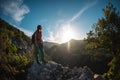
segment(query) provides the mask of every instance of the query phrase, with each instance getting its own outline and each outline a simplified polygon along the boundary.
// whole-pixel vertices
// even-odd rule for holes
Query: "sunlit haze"
[[[67,42],[72,39],[73,39],[77,38],[75,36],[78,34],[72,29],[70,24],[67,24],[63,26],[64,30],[63,28],[61,39],[62,38],[61,44],[62,43]]]

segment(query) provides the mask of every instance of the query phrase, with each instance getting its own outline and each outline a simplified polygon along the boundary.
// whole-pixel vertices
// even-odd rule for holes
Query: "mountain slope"
[[[26,67],[31,60],[33,60],[31,52],[31,42],[30,38],[26,36],[23,32],[11,25],[5,21],[1,19],[0,20],[0,80],[25,80],[26,74]]]
[[[31,43],[30,45],[31,41],[30,38],[26,36],[23,32],[13,26],[1,19],[0,20],[0,40],[1,44],[0,47],[1,49],[0,50],[1,52],[5,52],[6,50],[6,53],[10,53],[8,52],[14,53],[12,52],[17,53],[22,53],[22,54],[26,53],[30,53],[31,47],[30,48]],[[12,51],[12,47],[16,48],[16,50]],[[30,52],[25,52],[28,51]]]

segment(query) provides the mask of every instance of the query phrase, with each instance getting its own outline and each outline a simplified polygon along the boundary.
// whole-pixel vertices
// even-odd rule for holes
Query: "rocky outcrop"
[[[68,67],[64,67],[60,64],[56,63],[52,61],[50,61],[44,64],[38,64],[35,62],[34,61],[28,69],[27,80],[93,80],[93,73],[90,68],[89,68],[86,66],[82,68],[81,67],[79,68],[75,67],[72,69],[71,69]]]
[[[15,38],[15,37],[11,37],[8,39],[10,39],[12,43],[16,46],[17,50],[17,52],[15,53],[22,54],[31,53],[32,51],[32,47],[29,41],[28,43],[26,40],[21,40]]]

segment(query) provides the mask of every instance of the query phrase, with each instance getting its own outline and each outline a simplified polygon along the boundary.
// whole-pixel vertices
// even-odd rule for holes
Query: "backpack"
[[[32,44],[36,43],[35,42],[35,32],[32,36]]]

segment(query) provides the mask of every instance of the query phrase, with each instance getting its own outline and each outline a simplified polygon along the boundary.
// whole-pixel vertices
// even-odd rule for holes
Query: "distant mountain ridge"
[[[57,43],[52,42],[44,41],[44,47],[46,48],[50,48],[56,45],[60,45]]]

